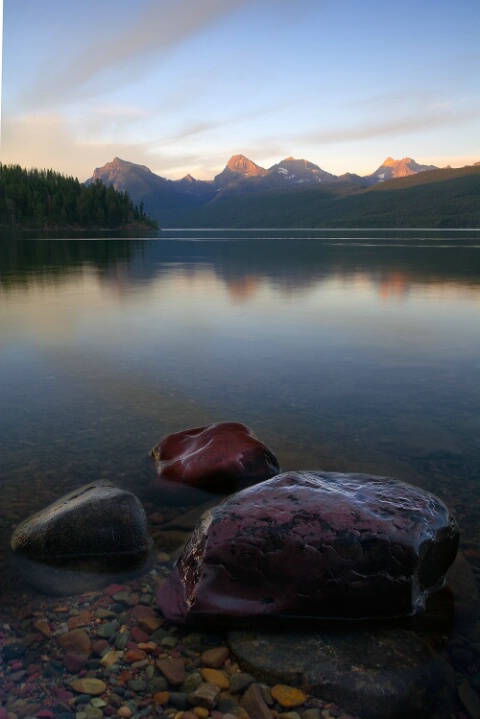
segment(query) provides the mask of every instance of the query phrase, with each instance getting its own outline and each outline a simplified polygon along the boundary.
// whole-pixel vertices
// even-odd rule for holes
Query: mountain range
[[[189,174],[179,180],[169,180],[153,173],[148,167],[117,158],[97,169],[85,184],[100,180],[120,191],[126,191],[137,205],[142,202],[147,213],[164,225],[217,226],[223,222],[234,223],[227,226],[245,226],[239,213],[244,211],[247,224],[258,223],[263,226],[277,217],[272,226],[278,226],[278,211],[282,214],[287,206],[289,219],[285,216],[285,225],[324,224],[327,220],[327,205],[336,212],[341,225],[345,211],[350,212],[352,207],[358,207],[350,221],[363,224],[362,216],[372,226],[376,225],[375,213],[382,204],[375,190],[393,190],[413,188],[413,195],[425,195],[425,186],[465,176],[464,169],[470,180],[461,181],[462,192],[470,192],[469,182],[477,183],[480,172],[478,165],[456,170],[419,164],[409,156],[398,161],[389,157],[372,173],[362,177],[353,173],[337,176],[326,171],[310,161],[288,157],[267,169],[258,165],[242,154],[232,156],[223,170],[210,181],[197,180]],[[407,206],[388,221],[397,218],[398,226],[422,226]],[[436,222],[443,223],[442,207],[432,210]],[[400,199],[398,194],[393,204],[397,206]],[[272,216],[269,208],[277,208]],[[446,218],[447,226],[454,220]],[[298,209],[304,206],[303,215]],[[411,197],[408,202],[416,204]]]
[[[439,169],[432,165],[421,165],[408,157],[401,160],[394,160],[390,157],[373,173],[364,177],[351,173],[339,176],[329,173],[310,161],[288,157],[267,169],[260,166],[240,154],[232,156],[223,170],[210,181],[197,180],[189,174],[179,180],[169,180],[153,173],[148,167],[117,158],[95,170],[87,185],[99,178],[105,185],[112,185],[116,190],[127,191],[135,203],[143,202],[147,211],[153,214],[164,209],[201,205],[228,195],[265,191],[292,189],[330,183],[343,183],[356,184],[365,187],[394,178],[412,175],[425,170]]]

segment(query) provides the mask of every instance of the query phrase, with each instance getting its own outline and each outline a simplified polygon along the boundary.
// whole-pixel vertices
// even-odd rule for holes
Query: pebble
[[[307,695],[301,690],[287,685],[278,684],[271,687],[271,692],[272,698],[276,700],[283,708],[295,708],[303,705],[307,699]]]
[[[80,678],[71,682],[70,686],[76,691],[80,693],[89,695],[94,696],[99,695],[106,691],[106,684],[101,680],[94,678],[88,677]]]
[[[131,664],[138,662],[146,658],[146,652],[140,649],[131,649],[126,651],[123,658],[126,663]]]
[[[156,663],[158,669],[172,686],[181,686],[185,680],[185,665],[183,659],[171,657],[168,657],[164,659],[158,659]]]
[[[104,654],[100,660],[100,664],[105,667],[110,667],[113,665],[118,663],[123,656],[123,651],[115,650],[111,650]]]
[[[145,680],[137,678],[129,680],[127,684],[129,689],[134,692],[143,692],[146,688],[146,684]]]
[[[158,716],[167,719],[332,719],[353,719],[338,707],[312,698],[293,686],[277,684],[272,687],[262,684],[237,664],[220,636],[196,631],[173,628],[160,617],[155,606],[155,586],[159,574],[150,577],[151,586],[147,586],[145,579],[132,581],[131,586],[115,585],[96,593],[63,599],[61,607],[54,599],[40,598],[0,619],[0,637],[3,659],[0,693],[0,719],[140,719]],[[458,703],[463,709],[464,715],[476,711],[480,684],[473,673],[458,686]],[[463,644],[453,644],[452,654],[464,663]],[[470,644],[472,655],[467,658],[478,671],[480,653],[476,653]],[[480,624],[477,642],[480,648]],[[462,716],[459,708],[456,719]]]
[[[60,645],[64,650],[73,654],[77,654],[90,655],[91,649],[91,641],[88,633],[83,629],[74,629],[59,636],[58,641]]]
[[[213,709],[215,706],[221,689],[216,685],[212,683],[202,682],[195,690],[188,695],[188,700],[191,705],[203,707],[209,709]]]
[[[188,695],[184,692],[177,692],[171,691],[173,692],[169,692],[169,698],[168,703],[177,709],[182,710],[186,709],[188,705]]]
[[[3,656],[6,661],[9,661],[13,659],[16,659],[24,655],[27,649],[25,645],[17,642],[13,642],[3,647]]]
[[[201,668],[201,675],[205,682],[214,684],[222,690],[227,690],[230,686],[230,681],[227,675],[223,672],[217,669],[207,668]]]
[[[182,687],[182,690],[188,694],[194,691],[202,682],[202,677],[200,672],[193,672],[186,677]]]
[[[147,615],[142,617],[138,620],[138,624],[139,628],[146,632],[146,633],[150,635],[162,626],[164,620],[156,616]]]
[[[74,674],[78,673],[86,666],[88,659],[87,655],[80,654],[76,654],[69,652],[64,655],[63,660],[63,664],[65,668],[69,673]]]
[[[51,638],[52,634],[48,621],[45,619],[40,619],[35,621],[33,625],[35,629],[37,629],[44,638]]]
[[[97,633],[99,637],[108,639],[112,637],[116,633],[120,626],[118,620],[112,620],[102,624],[99,628]]]
[[[95,617],[91,612],[87,610],[83,610],[76,615],[69,617],[67,621],[67,626],[69,629],[73,629],[89,625],[94,621]]]
[[[251,717],[255,717],[255,719],[273,719],[273,715],[264,698],[259,684],[255,683],[249,686],[241,700],[240,705],[247,713]]]
[[[209,710],[204,707],[198,706],[193,708],[192,713],[199,719],[206,719],[209,715]]]
[[[201,662],[203,666],[210,668],[217,669],[221,667],[225,662],[229,656],[229,649],[224,646],[220,646],[204,651],[201,656]]]
[[[242,672],[238,672],[230,676],[230,693],[235,694],[243,693],[255,680],[253,676],[247,673]]]

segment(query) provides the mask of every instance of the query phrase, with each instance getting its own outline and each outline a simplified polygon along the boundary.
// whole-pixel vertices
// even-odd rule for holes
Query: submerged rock
[[[26,580],[41,590],[56,594],[73,593],[110,583],[112,578],[125,573],[138,573],[148,561],[151,543],[147,528],[147,520],[142,504],[134,494],[117,488],[108,480],[100,480],[83,486],[61,497],[57,501],[23,521],[15,530],[11,539],[11,546],[16,563]]]
[[[159,588],[157,596],[159,606],[166,617],[177,622],[212,618],[224,620],[273,616],[358,618],[410,615],[424,608],[427,597],[443,584],[446,572],[456,556],[459,538],[458,526],[446,506],[435,495],[394,479],[367,475],[320,472],[288,472],[237,493],[209,511],[198,525],[171,575]]]
[[[231,631],[228,637],[229,646],[242,667],[267,684],[282,682],[299,685],[310,694],[344,707],[353,714],[372,719],[424,719],[431,716],[440,692],[449,696],[452,690],[445,692],[450,672],[444,658],[433,650],[424,637],[405,628],[374,623],[344,623],[340,626],[330,623],[328,627],[313,628],[308,631]]]
[[[277,459],[271,450],[257,438],[251,429],[242,423],[234,422],[221,422],[214,424],[190,429],[171,434],[165,437],[151,450],[150,455],[155,461],[157,476],[156,485],[168,491],[167,483],[178,483],[198,489],[222,493],[234,491],[242,487],[271,478],[279,472],[279,465]]]

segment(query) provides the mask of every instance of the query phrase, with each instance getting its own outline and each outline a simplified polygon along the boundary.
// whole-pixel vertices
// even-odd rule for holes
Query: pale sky
[[[177,179],[189,173],[198,179],[210,179],[223,169],[232,154],[243,154],[265,168],[289,156],[307,159],[333,174],[373,172],[388,155],[396,159],[408,156],[423,164],[463,166],[480,160],[480,0],[205,0],[4,0],[1,162],[53,169],[83,180],[115,156],[147,166],[162,177]]]

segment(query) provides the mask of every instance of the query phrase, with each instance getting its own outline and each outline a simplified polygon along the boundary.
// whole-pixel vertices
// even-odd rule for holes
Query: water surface
[[[166,433],[221,420],[245,421],[278,456],[282,469],[361,471],[395,476],[437,493],[454,510],[462,528],[462,547],[476,551],[480,548],[480,237],[478,232],[261,230],[257,231],[207,231],[177,230],[146,238],[5,238],[0,241],[0,477],[3,507],[0,519],[0,538],[4,556],[14,525],[72,488],[101,477],[146,497],[150,476],[146,458],[149,449]],[[5,557],[0,571],[9,572]]]

